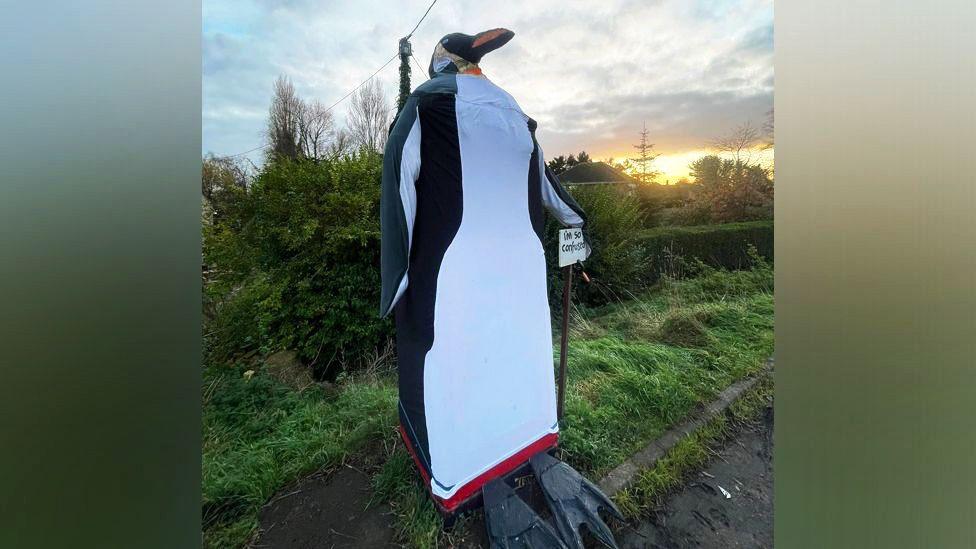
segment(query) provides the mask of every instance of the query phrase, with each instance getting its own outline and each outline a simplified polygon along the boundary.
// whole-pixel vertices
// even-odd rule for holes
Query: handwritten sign
[[[559,266],[562,267],[573,264],[586,259],[586,244],[584,240],[582,229],[576,228],[565,229],[560,230],[558,238],[559,242]]]

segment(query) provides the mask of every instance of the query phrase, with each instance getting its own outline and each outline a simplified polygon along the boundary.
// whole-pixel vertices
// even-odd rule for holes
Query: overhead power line
[[[426,70],[415,56],[411,55],[418,67],[421,72],[422,76]]]
[[[340,103],[351,95],[364,85],[390,64],[393,60],[397,58],[399,54],[399,51],[389,59],[368,77],[347,93],[328,107],[323,113],[324,114],[330,111]],[[229,155],[225,155],[216,157],[226,159],[233,158],[251,153],[252,152],[270,147],[270,144],[265,144],[242,152]]]
[[[368,77],[347,93],[327,108],[324,112],[329,112],[340,103],[350,96],[374,77],[394,60],[399,56],[399,51],[388,60]],[[250,149],[246,151],[229,155],[225,155],[217,157],[227,159],[245,155],[258,150],[268,148],[271,144],[266,144]],[[438,0],[432,2],[415,26],[406,37],[408,40],[425,19]],[[420,68],[422,74],[424,70],[418,61],[414,58]]]
[[[233,158],[244,155],[262,149],[266,148],[270,145],[262,145],[257,147],[256,147],[243,152],[233,154],[229,155],[224,155],[215,158],[224,159],[228,159]]]
[[[421,18],[415,26],[406,37],[408,40],[417,29],[429,13],[433,6],[436,4],[437,0],[433,0],[433,1],[427,9]]]
[[[395,59],[399,56],[399,52],[397,52],[378,69],[375,71],[367,78],[349,92],[326,109],[326,112],[331,111],[332,107],[333,108],[360,88],[370,80],[377,74],[387,66]]]

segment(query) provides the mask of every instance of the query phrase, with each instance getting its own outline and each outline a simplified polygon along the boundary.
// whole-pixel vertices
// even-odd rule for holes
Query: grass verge
[[[756,256],[754,270],[729,272],[702,266],[701,276],[678,281],[667,279],[640,297],[592,310],[578,310],[573,316],[573,334],[569,350],[566,413],[561,431],[560,443],[564,459],[582,472],[599,478],[693,410],[698,405],[710,401],[728,385],[759,370],[773,350],[774,307],[771,266]]]
[[[276,491],[300,477],[335,466],[373,441],[388,437],[396,420],[395,408],[397,393],[395,384],[384,378],[358,379],[345,384],[335,393],[316,385],[298,393],[262,371],[246,377],[244,366],[207,368],[204,376],[202,520],[205,546],[214,548],[243,547],[257,530],[259,510]]]
[[[596,309],[574,309],[569,353],[566,412],[560,440],[563,459],[591,478],[600,477],[733,382],[757,371],[773,350],[772,268],[757,256],[753,270],[728,272],[702,266],[699,277],[677,281],[666,279],[644,294]],[[397,391],[391,372],[346,377],[331,391],[315,385],[298,392],[260,368],[246,377],[246,365],[210,367],[205,371],[203,434],[203,528],[206,547],[242,547],[255,536],[261,506],[277,491],[309,473],[330,469],[360,452],[375,452],[377,447],[391,447],[373,481],[376,501],[388,501],[397,517],[397,540],[418,548],[449,544],[466,534],[464,521],[450,533],[441,533],[442,522],[420,486],[408,453],[395,440]],[[632,496],[642,502],[647,489]]]
[[[690,435],[682,439],[651,468],[641,472],[633,486],[618,493],[613,499],[627,518],[638,518],[661,503],[668,494],[681,485],[688,476],[702,467],[712,456],[714,447],[732,435],[737,426],[755,419],[764,407],[772,402],[773,394],[772,373],[767,373],[751,388],[738,399],[722,414],[718,415]]]

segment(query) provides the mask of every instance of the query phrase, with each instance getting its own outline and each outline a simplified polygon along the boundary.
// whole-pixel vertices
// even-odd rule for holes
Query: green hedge
[[[378,213],[381,161],[376,154],[360,154],[325,162],[274,162],[267,164],[247,189],[231,189],[220,203],[214,224],[204,226],[204,258],[211,271],[205,291],[214,313],[204,332],[211,358],[220,359],[253,351],[267,353],[280,349],[294,349],[318,376],[328,378],[347,368],[356,368],[392,335],[392,321],[377,319],[376,306],[379,300],[379,232]],[[593,283],[575,285],[577,302],[594,306],[631,297],[658,280],[663,272],[680,277],[693,257],[713,266],[734,269],[749,266],[748,246],[752,244],[766,259],[772,259],[772,221],[644,229],[644,215],[637,200],[617,188],[572,189],[574,195],[588,215],[588,231],[594,252],[585,265]],[[551,303],[555,314],[559,313],[562,278],[556,263],[556,222],[547,221],[546,245]]]
[[[747,268],[752,264],[748,254],[749,245],[754,246],[763,258],[773,260],[773,220],[710,225],[654,228],[643,231],[635,238],[635,243],[641,248],[646,265],[647,283],[656,282],[664,272],[679,277],[689,261],[697,259],[711,266],[732,269]]]
[[[217,359],[252,350],[265,354],[281,349],[294,349],[319,377],[331,377],[348,368],[356,368],[391,336],[392,321],[377,318],[380,285],[379,210],[381,158],[375,154],[358,154],[330,161],[278,161],[266,164],[248,190],[239,192],[223,209],[220,222],[204,230],[204,256],[218,274],[205,288],[216,306],[216,317],[208,328],[208,345]]]

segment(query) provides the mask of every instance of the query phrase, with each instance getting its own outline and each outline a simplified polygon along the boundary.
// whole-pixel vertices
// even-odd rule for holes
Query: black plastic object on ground
[[[579,532],[579,525],[586,525],[590,532],[600,541],[607,546],[616,549],[617,545],[609,528],[600,517],[598,512],[601,507],[608,511],[622,521],[623,517],[613,502],[592,483],[568,465],[544,453],[539,453],[530,460],[531,467],[542,489],[553,516],[556,527],[565,544],[571,549],[583,549],[584,545]]]
[[[486,525],[492,549],[567,549],[557,533],[523,501],[517,495],[513,489],[505,483],[501,477],[490,482],[483,487],[483,495]]]

